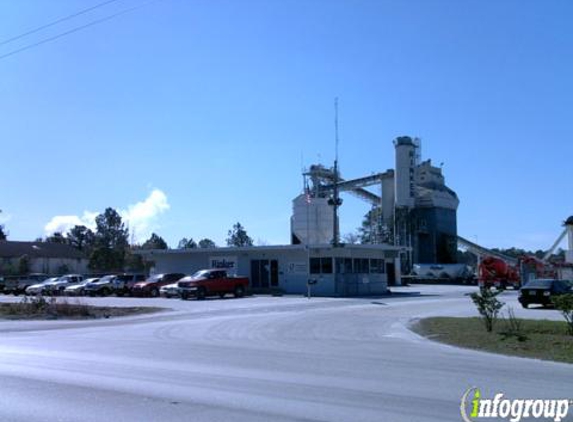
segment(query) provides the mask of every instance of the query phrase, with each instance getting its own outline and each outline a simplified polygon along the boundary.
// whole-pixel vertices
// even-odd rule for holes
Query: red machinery
[[[525,282],[533,278],[559,278],[555,266],[533,256],[524,256],[519,258],[517,265],[512,265],[500,258],[491,256],[487,256],[481,260],[479,267],[479,278],[478,280],[480,287],[485,288],[495,287],[499,289],[505,289],[512,286],[516,290]]]
[[[479,266],[478,281],[480,288],[488,288],[495,287],[499,289],[504,289],[510,286],[516,289],[520,287],[520,277],[518,268],[507,263],[503,260],[499,258],[491,256],[487,256],[481,260]]]

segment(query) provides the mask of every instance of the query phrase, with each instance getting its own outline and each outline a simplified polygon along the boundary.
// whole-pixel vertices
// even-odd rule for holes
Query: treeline
[[[66,233],[56,232],[45,238],[39,238],[35,241],[53,243],[68,244],[81,251],[90,258],[88,266],[94,272],[131,271],[146,271],[146,264],[140,255],[133,252],[144,249],[169,249],[167,242],[160,236],[154,232],[143,244],[129,244],[129,231],[118,212],[112,208],[107,208],[103,213],[98,215],[95,220],[96,225],[95,231],[83,225],[77,225],[73,227]],[[226,241],[227,246],[239,247],[252,246],[253,242],[242,225],[237,222],[228,233]],[[217,248],[216,242],[206,237],[196,242],[193,238],[184,237],[178,242],[177,249],[206,248]]]

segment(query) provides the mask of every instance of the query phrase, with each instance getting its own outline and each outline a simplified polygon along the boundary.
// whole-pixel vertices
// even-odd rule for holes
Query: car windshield
[[[39,284],[45,284],[54,282],[60,280],[56,277],[52,277],[54,278],[50,278],[46,280],[45,280],[41,283]]]
[[[103,283],[109,282],[113,280],[116,277],[112,275],[107,275],[109,276],[105,276],[101,278],[100,278],[98,282]]]
[[[537,280],[532,280],[527,283],[524,287],[529,288],[531,288],[550,289],[554,281],[555,280],[549,279],[535,279]]]
[[[149,278],[144,281],[148,283],[152,282],[156,282],[160,280],[163,276],[163,274],[158,274],[156,275],[150,276]]]
[[[81,284],[85,284],[98,282],[101,279],[95,278],[92,278],[84,280]]]
[[[209,271],[203,270],[201,270],[194,273],[194,274],[190,276],[190,279],[199,279],[208,277]],[[186,276],[185,278],[187,278]]]

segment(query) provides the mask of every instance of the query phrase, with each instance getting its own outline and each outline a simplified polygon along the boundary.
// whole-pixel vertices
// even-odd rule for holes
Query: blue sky
[[[561,231],[560,223],[573,212],[571,185],[573,74],[573,4],[569,1],[492,1],[275,0],[257,1],[205,0],[162,0],[47,44],[0,60],[0,139],[2,162],[0,169],[0,210],[12,240],[29,240],[45,234],[46,226],[56,216],[85,216],[112,207],[122,210],[143,237],[153,229],[174,246],[181,237],[209,237],[222,244],[231,225],[240,220],[254,239],[269,243],[288,243],[291,200],[302,190],[301,164],[333,163],[333,98],[340,98],[340,160],[343,177],[358,177],[393,167],[393,139],[403,134],[422,138],[423,156],[443,165],[446,182],[459,194],[458,228],[461,235],[490,247],[548,248]],[[0,41],[95,4],[98,0],[0,0]],[[93,12],[0,47],[0,55],[146,1],[119,0]],[[341,212],[341,232],[354,231],[369,206],[347,196]]]

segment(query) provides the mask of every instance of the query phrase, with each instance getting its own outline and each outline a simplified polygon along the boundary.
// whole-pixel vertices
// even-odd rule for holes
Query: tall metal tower
[[[333,192],[332,202],[333,210],[333,238],[332,243],[334,247],[338,247],[340,244],[340,239],[338,219],[338,208],[342,203],[342,202],[339,196],[339,189],[338,185],[339,181],[338,158],[339,135],[338,132],[338,98],[335,98],[334,106],[335,108],[335,117],[334,121],[335,129],[335,152],[334,169]]]

